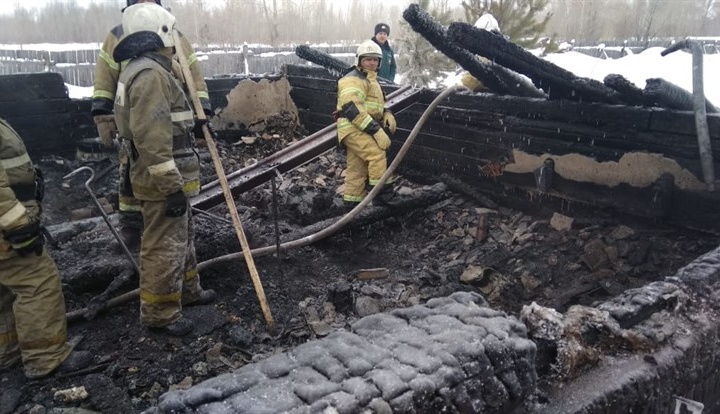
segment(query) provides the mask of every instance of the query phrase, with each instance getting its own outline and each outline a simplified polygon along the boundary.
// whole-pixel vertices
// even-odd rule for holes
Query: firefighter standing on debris
[[[4,120],[0,119],[0,347],[0,370],[4,370],[22,361],[26,376],[30,378],[44,377],[54,371],[67,372],[85,368],[92,363],[92,355],[86,351],[73,351],[67,340],[67,327],[64,298],[61,287],[60,275],[55,263],[44,248],[44,237],[40,223],[40,216],[43,187],[41,176],[35,170],[20,137]]]
[[[499,24],[492,14],[486,13],[479,18],[475,23],[474,26],[480,29],[489,31],[498,35],[502,36],[499,28]],[[461,80],[462,85],[474,92],[483,92],[489,90],[483,83],[468,72],[465,72],[462,77]],[[485,57],[478,56],[481,62],[489,62]]]
[[[375,35],[371,40],[380,46],[382,53],[382,58],[380,66],[377,71],[379,77],[386,79],[394,83],[397,67],[394,52],[389,43],[388,38],[390,34],[390,29],[388,25],[383,23],[378,23],[375,27],[374,31]]]
[[[115,48],[113,56],[115,61],[129,61],[120,75],[114,109],[118,129],[130,158],[128,163],[130,182],[133,194],[140,202],[144,225],[140,257],[140,281],[141,323],[151,328],[157,328],[167,334],[180,336],[190,333],[194,323],[181,315],[182,305],[207,304],[215,300],[215,291],[201,289],[195,253],[193,224],[188,199],[199,192],[199,158],[194,149],[194,116],[182,87],[172,73],[172,59],[175,52],[175,19],[166,9],[154,3],[132,5],[125,10],[123,16],[124,37]]]
[[[113,102],[115,98],[118,78],[127,63],[114,60],[113,51],[124,33],[122,25],[118,25],[109,32],[99,53],[95,68],[94,87],[92,107],[92,114],[102,141],[107,147],[112,147],[117,129],[113,114]],[[118,191],[120,220],[120,233],[125,244],[132,249],[138,248],[143,225],[140,210],[140,202],[133,196],[127,172],[127,156],[121,148],[119,152],[119,187]],[[211,107],[206,85],[196,56],[190,44],[184,36],[180,36],[183,45],[183,50],[188,54],[187,58],[199,98],[208,117],[212,115]],[[161,6],[161,0],[127,0],[127,7],[141,3],[156,3]],[[172,71],[178,79],[183,80],[182,73],[176,61]]]
[[[386,151],[391,143],[388,133],[393,134],[396,129],[396,121],[390,110],[384,108],[384,94],[377,80],[377,71],[382,59],[382,49],[370,39],[358,46],[353,70],[338,81],[337,124],[338,140],[347,150],[347,167],[343,200],[350,205],[361,202],[366,194],[366,185],[373,186],[377,184],[387,169]],[[391,177],[387,182],[382,191],[375,199],[382,203],[388,203],[394,194]]]

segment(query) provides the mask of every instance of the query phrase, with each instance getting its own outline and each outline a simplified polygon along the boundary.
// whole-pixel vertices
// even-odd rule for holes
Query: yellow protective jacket
[[[191,132],[194,125],[193,113],[181,86],[171,73],[172,60],[157,52],[148,52],[131,60],[120,75],[114,109],[116,122],[120,136],[129,141],[127,150],[130,155],[130,180],[134,196],[139,200],[156,201],[164,200],[169,195],[182,189],[189,197],[199,193],[199,159],[193,147],[194,139]]]
[[[108,33],[97,58],[95,69],[92,109],[92,115],[108,114],[112,113],[119,75],[128,62],[116,62],[113,58],[113,52],[123,35],[122,25],[117,25]],[[207,112],[211,111],[211,106],[208,91],[196,54],[187,39],[179,32],[183,50],[187,52],[187,59],[196,89],[204,110]]]
[[[23,142],[17,133],[4,120],[0,119],[0,230],[8,230],[13,230],[28,224],[36,218],[40,213],[39,205],[35,197],[35,186],[36,174]],[[11,249],[11,245],[4,239],[1,231],[0,232],[0,261],[16,255]]]
[[[358,130],[373,135],[380,127],[384,111],[385,98],[382,90],[377,80],[377,72],[370,71],[366,72],[356,67],[338,81],[338,96],[337,109],[339,116],[337,123],[338,140],[342,141],[348,135]]]

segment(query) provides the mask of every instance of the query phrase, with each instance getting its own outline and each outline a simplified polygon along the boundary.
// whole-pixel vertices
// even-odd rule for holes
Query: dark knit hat
[[[375,35],[380,32],[385,32],[389,37],[390,33],[390,28],[387,24],[383,23],[379,23],[375,26],[374,33]]]
[[[139,1],[137,0],[127,0],[127,7],[129,7],[137,3]],[[155,2],[159,5],[161,5],[161,0],[155,0]]]

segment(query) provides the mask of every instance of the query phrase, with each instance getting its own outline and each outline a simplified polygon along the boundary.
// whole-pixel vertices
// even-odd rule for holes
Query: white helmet
[[[500,32],[499,25],[497,21],[492,14],[486,13],[479,18],[475,23],[474,26],[481,29],[488,31],[493,31]]]
[[[124,10],[122,20],[123,31],[126,36],[137,32],[146,31],[152,32],[158,35],[162,41],[164,47],[171,47],[176,46],[173,35],[176,20],[174,16],[163,7],[155,3],[139,3],[128,7]]]
[[[356,52],[355,59],[355,66],[359,66],[362,57],[375,57],[382,60],[382,51],[379,45],[372,40],[366,40],[360,44]]]

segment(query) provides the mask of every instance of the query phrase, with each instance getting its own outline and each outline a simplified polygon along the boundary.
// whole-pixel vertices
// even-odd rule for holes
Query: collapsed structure
[[[570,307],[564,314],[538,304],[527,305],[518,316],[494,310],[477,294],[458,293],[405,309],[364,317],[344,331],[182,390],[164,394],[149,412],[324,412],[548,412],[669,412],[677,394],[716,408],[718,331],[716,283],[720,273],[720,250],[714,249],[663,280],[629,291],[591,307]],[[606,85],[567,78],[567,83],[535,84],[551,91],[547,100],[528,87],[506,95],[459,93],[446,100],[430,117],[407,156],[405,167],[436,176],[488,209],[498,208],[488,196],[502,194],[502,203],[524,209],[550,207],[570,215],[577,208],[607,209],[708,232],[720,234],[718,194],[706,188],[696,135],[693,112],[631,105]],[[335,104],[336,76],[325,69],[291,66],[281,75],[262,79],[230,78],[207,81],[222,130],[251,129],[270,118],[257,107],[251,115],[241,107],[250,87],[262,90],[282,101],[280,112],[297,112],[300,122],[313,134],[257,164],[229,174],[236,195],[260,184],[278,172],[285,174],[335,146],[331,114]],[[2,76],[0,80],[26,88],[16,96],[1,95],[3,115],[22,133],[31,151],[72,155],[77,147],[66,145],[68,136],[76,143],[92,134],[87,103],[68,99],[56,74]],[[397,152],[426,108],[439,93],[385,85],[400,126],[391,151]],[[435,32],[473,72],[472,54],[446,40],[445,35],[458,40],[485,35],[458,24],[445,33],[412,5],[405,18],[434,28]],[[720,115],[707,115],[715,171],[720,154]],[[222,197],[212,182],[193,202],[195,207],[209,208]],[[494,68],[472,74],[496,80],[497,88],[513,91]],[[27,114],[51,114],[52,124],[34,122]],[[611,359],[602,359],[607,350],[623,350]]]

